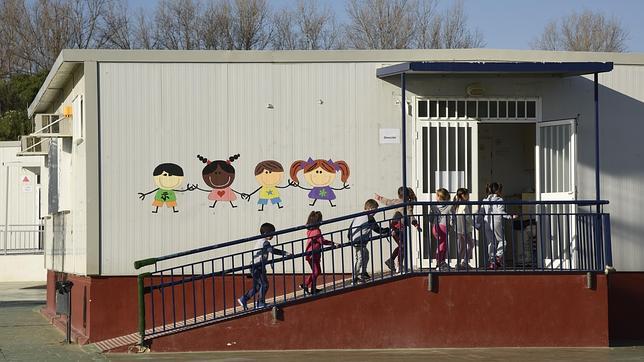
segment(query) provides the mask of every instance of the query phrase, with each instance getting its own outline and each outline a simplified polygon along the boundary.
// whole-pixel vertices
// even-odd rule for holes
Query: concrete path
[[[64,335],[52,326],[40,315],[39,310],[44,304],[44,289],[33,288],[34,284],[22,285],[0,283],[0,361],[84,361],[101,360],[116,361],[149,360],[230,361],[342,361],[420,361],[429,360],[452,361],[495,361],[499,360],[532,362],[533,361],[644,361],[644,347],[596,348],[511,348],[465,349],[382,350],[308,351],[228,352],[180,353],[106,354],[101,354],[90,348],[64,344]]]

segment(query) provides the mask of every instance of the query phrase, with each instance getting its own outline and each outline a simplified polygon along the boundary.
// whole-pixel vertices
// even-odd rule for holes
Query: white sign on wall
[[[396,128],[383,128],[379,129],[379,143],[382,144],[399,144],[400,142],[400,129]]]

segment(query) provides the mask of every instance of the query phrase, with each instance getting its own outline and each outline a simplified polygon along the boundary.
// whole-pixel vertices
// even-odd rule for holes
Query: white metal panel
[[[375,79],[376,64],[331,63],[269,64],[123,64],[101,64],[101,108],[103,215],[103,261],[107,274],[132,274],[131,260],[228,240],[232,237],[255,234],[261,220],[272,220],[279,228],[302,223],[310,208],[305,207],[305,192],[289,189],[284,192],[286,207],[283,214],[276,211],[259,215],[252,204],[233,210],[217,209],[209,220],[195,203],[207,203],[198,199],[197,194],[180,195],[182,222],[161,224],[159,220],[172,221],[170,214],[131,217],[137,212],[149,212],[149,202],[136,200],[136,193],[152,186],[151,171],[162,160],[164,152],[173,156],[175,150],[190,182],[200,181],[200,169],[193,148],[220,159],[236,152],[232,149],[244,134],[244,150],[237,166],[240,189],[253,189],[252,167],[261,159],[250,157],[260,147],[263,156],[276,158],[287,168],[294,159],[319,156],[344,159],[352,166],[351,189],[340,194],[337,208],[321,208],[326,218],[361,209],[361,203],[374,192],[393,193],[399,182],[399,149],[392,145],[377,146],[378,127],[397,128],[400,120],[400,107],[394,103],[400,97],[397,85]],[[637,80],[644,77],[643,71],[635,66],[617,66],[612,73],[600,75],[600,80],[613,89],[601,88],[603,150],[602,155],[603,184],[602,197],[611,200],[615,264],[618,270],[644,270],[644,249],[640,241],[641,227],[641,182],[644,178],[643,171],[631,163],[643,154],[637,131],[641,126],[643,92]],[[421,82],[409,79],[410,90],[415,94],[429,94],[428,90],[438,90],[444,96],[462,95],[466,85],[473,81],[482,81],[492,96],[542,97],[543,119],[580,115],[579,140],[579,174],[580,198],[594,198],[594,149],[592,81],[581,77],[567,79],[440,79]],[[216,120],[235,119],[235,129],[226,126],[215,133],[232,137],[210,137],[215,131],[205,126],[204,113],[217,115]],[[140,75],[157,66],[157,80],[162,78],[162,66],[177,68],[178,76],[163,75],[163,85],[143,81]],[[116,186],[117,180],[106,180],[118,166],[127,170],[129,197]],[[347,108],[320,114],[330,103],[326,98],[321,106],[317,102],[326,89],[330,92],[326,97],[351,104]],[[210,83],[218,72],[225,73],[225,92],[215,94]],[[108,219],[115,211],[107,210],[117,204],[124,216],[117,217],[123,224]],[[170,129],[172,142],[165,142],[168,134],[152,139],[149,133],[152,124],[154,135]],[[317,148],[325,139],[327,130],[333,137],[331,147]],[[158,229],[170,228],[170,236],[158,237]],[[281,149],[270,157],[267,144]],[[259,126],[261,121],[276,122],[273,127]],[[164,112],[173,108],[182,109],[171,116]],[[118,249],[126,249],[125,244],[134,249],[129,255]],[[319,122],[329,122],[330,132]],[[125,234],[125,240],[109,233]],[[156,124],[149,121],[153,115],[158,118]],[[340,115],[340,119],[320,119]],[[274,109],[264,108],[273,101]],[[127,172],[117,171],[121,178]],[[107,231],[119,227],[123,231]],[[229,67],[229,71],[214,69]]]
[[[271,222],[280,228],[304,224],[309,211],[319,208],[327,219],[362,210],[364,201],[376,192],[394,193],[400,182],[400,145],[379,145],[378,127],[397,128],[400,121],[400,106],[396,104],[396,86],[378,80],[374,75],[378,64],[100,64],[101,89],[102,259],[104,275],[134,274],[133,260],[161,255],[257,234],[261,222]],[[314,208],[308,206],[307,191],[291,188],[281,191],[285,209],[277,210],[269,204],[263,212],[257,211],[257,199],[235,201],[237,209],[221,203],[212,209],[205,193],[195,191],[177,195],[179,213],[174,214],[163,208],[152,215],[151,199],[139,200],[136,193],[153,189],[152,171],[158,163],[173,162],[183,167],[186,182],[205,186],[201,178],[202,163],[197,158],[197,153],[212,159],[221,159],[238,153],[242,156],[232,164],[236,170],[235,189],[249,193],[257,187],[253,172],[256,163],[271,158],[281,162],[287,172],[293,161],[310,157],[346,161],[351,168],[350,190],[337,191],[336,208],[320,201]]]

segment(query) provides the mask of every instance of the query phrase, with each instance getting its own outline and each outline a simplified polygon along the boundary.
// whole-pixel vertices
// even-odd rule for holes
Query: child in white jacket
[[[517,216],[506,214],[504,202],[502,196],[502,184],[494,182],[486,186],[486,191],[488,195],[483,201],[495,202],[495,204],[482,205],[478,213],[476,223],[477,229],[481,230],[487,244],[488,260],[488,269],[494,270],[503,266],[503,257],[506,243],[504,229],[504,219],[515,219]]]

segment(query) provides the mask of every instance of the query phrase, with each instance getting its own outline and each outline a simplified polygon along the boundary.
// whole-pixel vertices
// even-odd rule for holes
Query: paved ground
[[[10,283],[0,283],[0,361],[76,361],[105,360],[121,361],[150,360],[231,361],[345,361],[421,361],[433,359],[443,361],[477,361],[498,360],[531,362],[538,361],[644,361],[644,347],[596,348],[520,348],[385,350],[318,351],[260,352],[181,353],[106,354],[99,354],[86,347],[82,348],[76,345],[67,345],[63,343],[64,335],[48,323],[37,311],[44,305],[44,289],[30,285]]]

